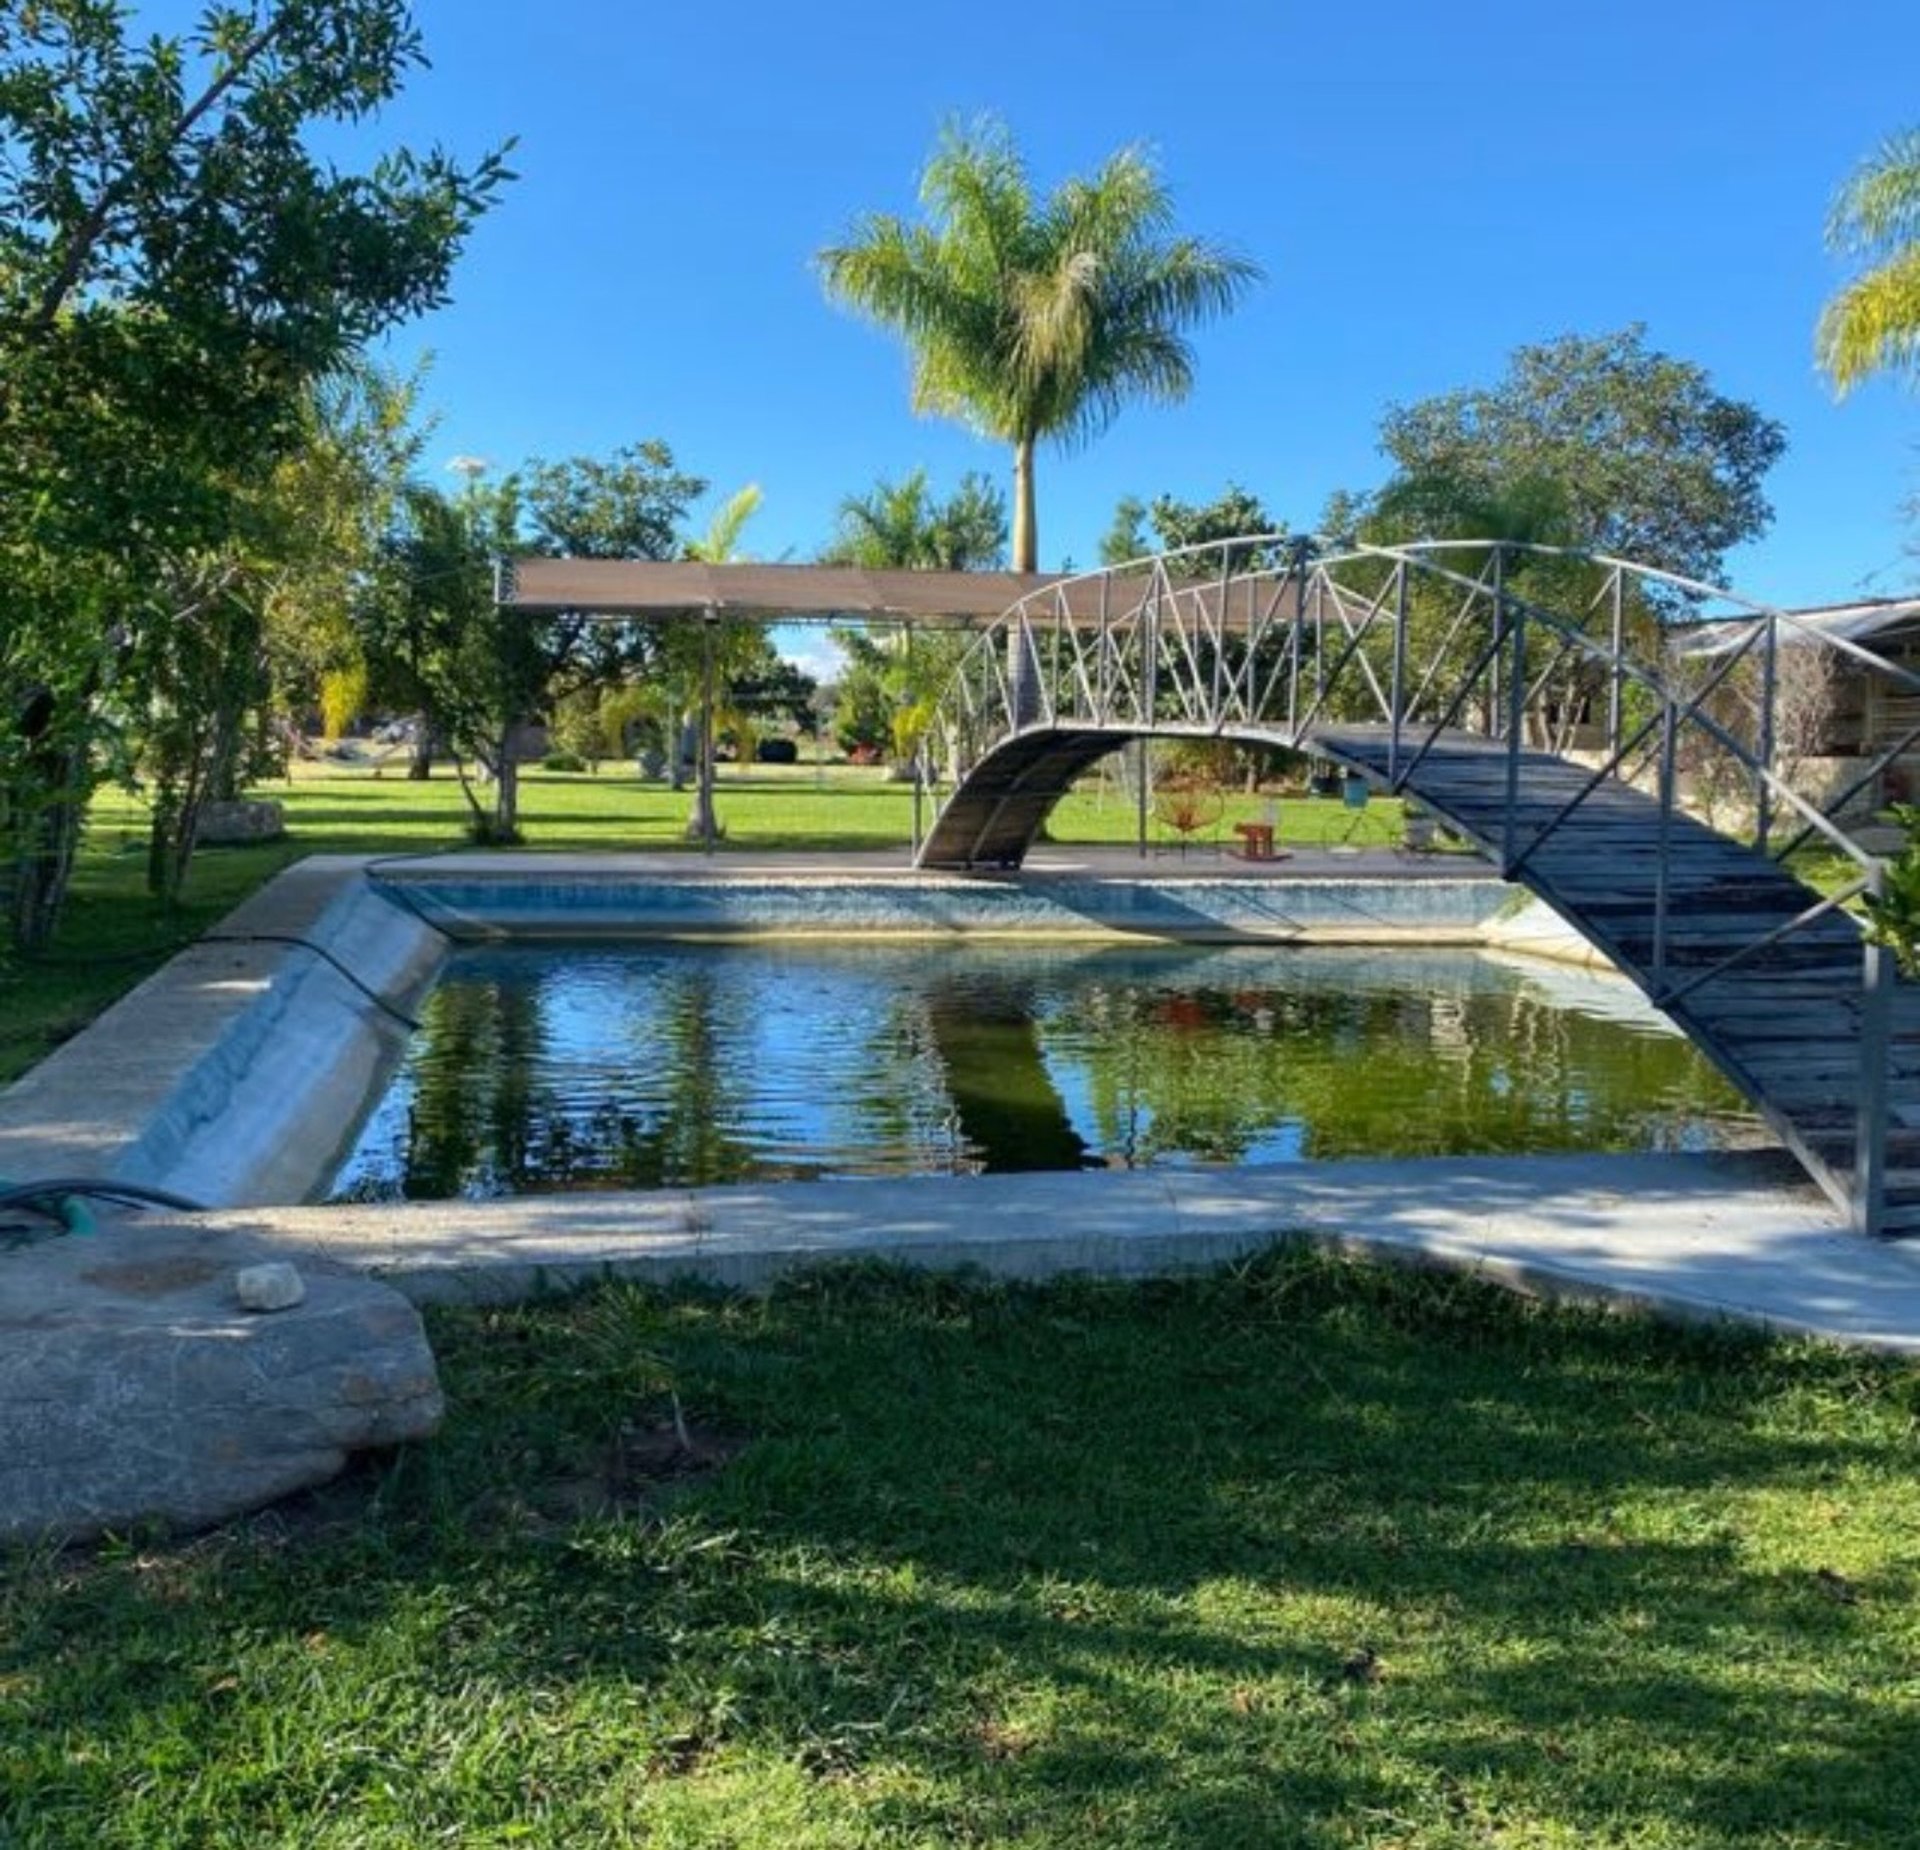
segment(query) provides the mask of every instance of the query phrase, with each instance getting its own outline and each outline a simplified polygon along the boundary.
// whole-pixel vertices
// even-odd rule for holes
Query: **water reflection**
[[[863,949],[649,945],[559,950],[525,947],[460,953],[431,997],[405,1067],[371,1116],[335,1188],[338,1195],[439,1197],[849,1175],[1297,1160],[1313,1157],[1704,1147],[1752,1134],[1739,1098],[1618,981],[1466,952],[1141,948],[1089,951],[924,946]]]

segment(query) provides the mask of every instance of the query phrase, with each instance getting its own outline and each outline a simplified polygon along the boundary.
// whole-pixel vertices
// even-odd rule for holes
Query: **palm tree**
[[[1864,260],[1868,266],[1832,298],[1822,313],[1816,337],[1819,362],[1842,394],[1873,373],[1886,370],[1920,372],[1920,128],[1891,138],[1853,174],[1834,199],[1827,230],[1828,243],[1838,252]]]
[[[1195,238],[1171,235],[1171,200],[1148,158],[1136,148],[1116,153],[1090,179],[1069,179],[1045,201],[1035,200],[1023,161],[1003,124],[985,118],[970,129],[949,126],[923,172],[920,195],[931,222],[914,225],[881,213],[860,220],[845,243],[821,251],[819,261],[828,294],[904,336],[913,352],[915,409],[959,417],[1015,449],[1013,569],[1037,570],[1033,452],[1043,438],[1070,445],[1098,436],[1132,396],[1177,403],[1192,387],[1192,355],[1183,331],[1230,308],[1261,272],[1249,260]]]
[[[967,473],[954,493],[942,503],[929,490],[926,470],[921,467],[896,482],[881,477],[868,494],[843,498],[834,539],[821,557],[821,563],[879,569],[986,571],[1003,568],[1007,543],[1007,513],[1004,495],[990,480],[975,471]]]
[[[697,658],[691,649],[692,632],[684,628],[670,630],[666,655],[676,671],[676,686],[686,686],[697,672],[701,691],[698,713],[698,766],[695,804],[686,828],[686,838],[711,845],[723,833],[714,810],[714,756],[716,732],[721,718],[716,707],[716,689],[724,687],[764,649],[765,637],[753,625],[722,625],[709,616],[698,628],[699,648]],[[763,492],[758,484],[748,484],[728,499],[714,514],[705,535],[685,545],[686,558],[713,564],[740,561],[743,530],[762,504]],[[684,733],[673,754],[676,774],[684,756]]]

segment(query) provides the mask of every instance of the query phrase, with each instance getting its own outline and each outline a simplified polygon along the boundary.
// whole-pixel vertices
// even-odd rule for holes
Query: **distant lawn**
[[[310,853],[428,852],[464,846],[465,812],[457,783],[444,768],[426,783],[408,783],[398,762],[382,769],[302,766],[295,782],[266,785],[258,793],[286,804],[289,839],[266,847],[204,849],[195,860],[186,897],[176,910],[157,907],[143,892],[146,806],[120,792],[104,792],[97,802],[61,940],[50,957],[21,967],[0,962],[0,1084],[26,1070],[284,866]],[[728,767],[719,773],[716,807],[727,833],[720,852],[896,850],[905,861],[912,827],[912,791],[877,769]],[[692,797],[609,768],[602,775],[527,773],[520,804],[528,851],[699,850],[684,838]],[[1400,804],[1379,798],[1357,815],[1331,800],[1281,802],[1280,839],[1298,844],[1337,842],[1352,825],[1354,842],[1378,845],[1400,838]],[[1056,810],[1050,831],[1061,843],[1133,841],[1136,810],[1117,786],[1107,795],[1073,793]],[[1204,852],[1233,841],[1230,820],[1263,815],[1267,798],[1235,794],[1220,821],[1197,838]],[[1164,847],[1174,838],[1155,823],[1151,840]]]
[[[883,769],[836,766],[719,767],[715,806],[725,832],[721,852],[909,850],[914,802],[910,784],[890,781]],[[444,767],[425,783],[409,783],[398,763],[383,767],[301,766],[294,782],[269,784],[256,792],[286,804],[290,829],[305,851],[371,852],[448,847],[464,843],[465,812],[457,783]],[[600,774],[523,772],[520,814],[528,851],[700,850],[685,837],[693,796],[610,766]],[[1401,806],[1396,799],[1374,799],[1363,812],[1348,811],[1337,799],[1279,799],[1279,839],[1299,845],[1327,845],[1351,833],[1355,845],[1387,845],[1401,837]],[[1138,830],[1135,801],[1116,783],[1104,790],[1092,779],[1060,802],[1049,823],[1050,836],[1063,843],[1132,843]],[[133,848],[145,838],[145,806],[118,793],[104,793],[96,806],[95,848]],[[1271,797],[1237,791],[1224,793],[1222,816],[1193,835],[1196,847],[1235,846],[1232,821],[1261,818]],[[1176,847],[1179,835],[1150,816],[1150,846]],[[929,791],[922,814],[930,821],[939,797]]]
[[[747,1850],[946,1845],[1590,1850],[1906,1850],[1920,1815],[1919,1373],[1834,1352],[1537,1307],[1467,1282],[1294,1256],[1183,1284],[1003,1288],[867,1271],[822,1273],[763,1302],[612,1291],[558,1304],[432,1318],[454,1411],[444,1435],[321,1495],[201,1541],[19,1562],[0,1578],[0,1841],[10,1846],[698,1846]],[[675,1395],[698,1456],[677,1453]]]

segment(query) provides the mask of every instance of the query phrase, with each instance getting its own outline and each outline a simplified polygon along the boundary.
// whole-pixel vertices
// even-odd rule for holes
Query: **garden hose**
[[[140,1184],[113,1180],[55,1177],[22,1184],[0,1183],[0,1213],[17,1208],[57,1223],[65,1233],[86,1235],[96,1231],[96,1221],[86,1202],[93,1201],[140,1208],[163,1208],[181,1212],[198,1213],[207,1211],[205,1205],[167,1191]]]

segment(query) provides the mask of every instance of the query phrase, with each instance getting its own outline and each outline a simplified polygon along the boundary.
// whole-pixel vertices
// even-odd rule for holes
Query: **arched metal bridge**
[[[1816,1180],[1866,1232],[1920,1232],[1920,988],[1898,976],[1888,952],[1866,941],[1845,902],[1880,887],[1886,867],[1861,834],[1881,773],[1920,740],[1920,676],[1859,642],[1779,610],[1624,560],[1488,541],[1335,549],[1270,535],[1236,540],[1063,581],[1018,603],[963,656],[928,725],[925,750],[954,785],[917,855],[921,867],[1016,867],[1071,781],[1100,757],[1139,737],[1220,739],[1305,749],[1360,772],[1376,787],[1417,798],[1601,947],[1751,1100]],[[1917,722],[1816,801],[1800,775],[1843,686]],[[1825,896],[1791,871],[1800,852],[1825,853],[1841,872]]]

